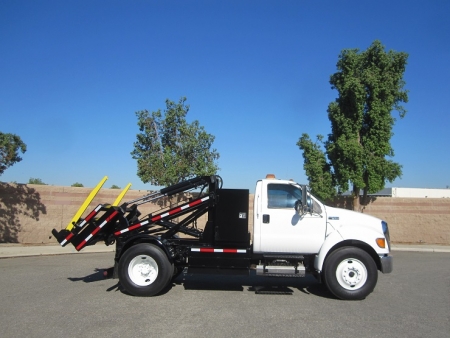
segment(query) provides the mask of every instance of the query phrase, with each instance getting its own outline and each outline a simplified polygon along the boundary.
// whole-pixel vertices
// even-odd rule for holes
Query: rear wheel
[[[374,289],[377,283],[378,273],[376,265],[372,257],[366,252],[361,249],[352,247],[343,247],[331,253],[324,263],[324,274],[325,282],[329,290],[338,298],[346,300],[358,300],[363,299],[369,295]]]
[[[152,296],[157,294],[165,287],[166,287],[172,276],[173,268],[166,255],[160,248],[154,245],[146,243],[140,243],[131,247],[124,253],[119,262],[119,281],[126,291],[135,296]]]

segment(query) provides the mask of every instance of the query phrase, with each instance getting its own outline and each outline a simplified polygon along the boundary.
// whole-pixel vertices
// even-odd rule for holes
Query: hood
[[[325,206],[327,222],[331,224],[335,229],[337,229],[342,226],[349,226],[368,227],[373,229],[383,235],[381,224],[382,220],[373,216],[345,209],[331,207],[329,206]]]

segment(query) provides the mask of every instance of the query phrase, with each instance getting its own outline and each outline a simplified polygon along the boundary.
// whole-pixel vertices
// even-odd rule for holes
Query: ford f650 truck
[[[257,182],[254,197],[253,215],[249,215],[249,191],[242,189],[223,189],[221,176],[213,175],[190,179],[121,205],[100,204],[84,218],[79,218],[66,228],[60,231],[53,229],[52,233],[63,247],[70,243],[79,251],[102,240],[107,245],[116,245],[113,273],[127,292],[136,296],[153,296],[162,291],[174,277],[186,269],[188,273],[249,275],[252,271],[258,275],[272,278],[285,277],[300,278],[311,273],[337,297],[346,300],[363,299],[375,289],[379,272],[390,273],[393,269],[388,224],[374,217],[351,211],[326,206],[310,193],[308,187],[289,180],[278,180],[272,174]],[[191,191],[189,200],[151,214],[142,216],[138,209],[139,205]],[[204,215],[208,215],[204,229],[197,228],[197,220]],[[249,217],[253,217],[253,231],[251,236],[248,226]]]

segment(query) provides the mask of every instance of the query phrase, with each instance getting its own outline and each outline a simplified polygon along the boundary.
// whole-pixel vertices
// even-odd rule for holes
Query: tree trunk
[[[360,198],[359,193],[360,195],[360,189],[355,186],[353,186],[353,194],[352,192],[353,200],[353,210],[356,211],[360,211]]]
[[[368,204],[368,190],[367,186],[366,186],[363,191],[362,206],[362,210],[360,211],[362,211],[364,207]]]

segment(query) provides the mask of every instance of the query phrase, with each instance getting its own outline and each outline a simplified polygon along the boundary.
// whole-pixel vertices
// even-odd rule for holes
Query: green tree
[[[317,142],[313,143],[307,134],[303,133],[298,143],[299,147],[303,150],[304,168],[309,179],[309,183],[312,193],[324,200],[330,199],[334,197],[336,193],[334,179],[331,170],[330,164],[327,162],[325,154],[321,149],[321,145],[323,138],[322,134],[317,136]]]
[[[167,99],[165,111],[157,110],[150,114],[147,110],[136,112],[140,132],[137,136],[137,140],[134,144],[134,149],[131,153],[132,157],[137,160],[137,174],[144,183],[149,183],[160,186],[168,186],[196,176],[215,174],[218,170],[216,162],[220,155],[215,149],[211,149],[215,137],[207,133],[197,120],[189,124],[186,120],[186,116],[189,110],[189,106],[185,104],[187,98],[182,98],[176,103]]]
[[[28,184],[44,185],[48,185],[47,184],[43,182],[40,178],[30,178],[28,182]]]
[[[390,114],[394,110],[398,111],[400,118],[405,117],[406,111],[400,104],[408,101],[407,91],[403,89],[405,84],[403,77],[407,62],[408,55],[404,52],[386,51],[380,41],[375,40],[368,49],[362,52],[357,49],[346,49],[341,52],[337,64],[337,72],[331,76],[330,81],[332,88],[338,91],[339,96],[335,101],[330,103],[327,110],[332,130],[328,137],[327,141],[323,143],[325,154],[320,155],[322,160],[327,157],[326,165],[322,165],[323,172],[322,176],[332,176],[325,182],[332,182],[326,188],[318,186],[313,177],[308,176],[313,190],[320,194],[334,190],[339,192],[348,191],[350,184],[354,200],[354,210],[359,209],[359,196],[362,189],[365,202],[368,193],[374,193],[384,188],[386,181],[391,182],[402,175],[402,166],[388,158],[394,157],[394,151],[389,141],[393,134],[392,130],[396,119]],[[305,160],[304,168],[306,172],[317,174],[318,166],[310,156],[317,157],[317,153],[323,151],[320,145],[312,143],[307,134],[303,134],[297,144],[303,152]]]
[[[120,189],[120,187],[114,184],[113,184],[110,189]]]
[[[20,137],[14,134],[0,132],[0,175],[2,175],[5,170],[16,163],[21,161],[23,159],[19,155],[19,150],[22,154],[26,152],[26,144],[22,141]]]
[[[83,187],[85,186],[81,183],[77,182],[73,184],[72,183],[71,187]]]

